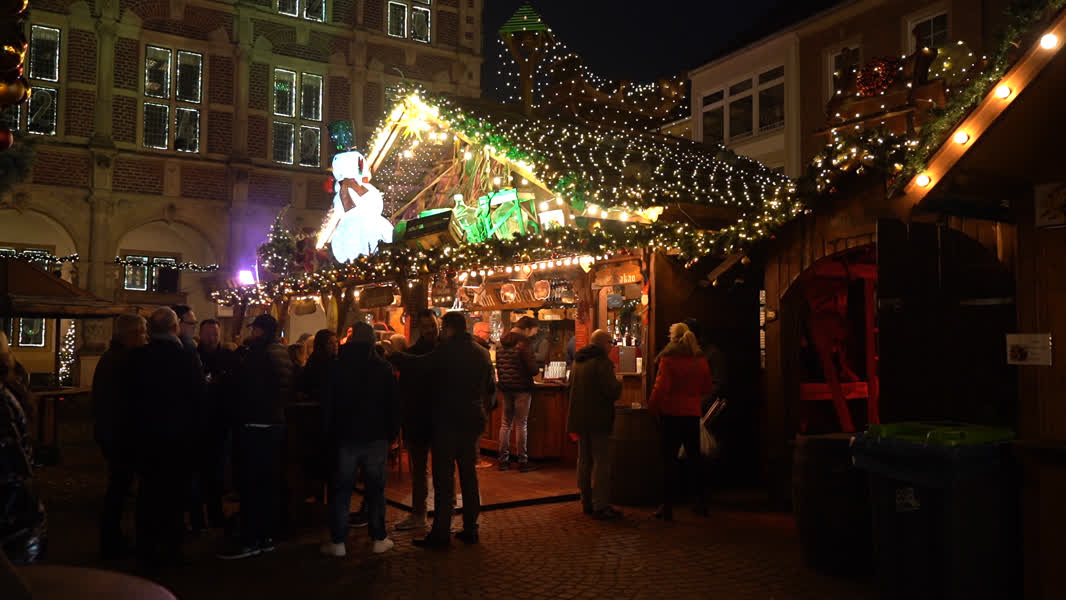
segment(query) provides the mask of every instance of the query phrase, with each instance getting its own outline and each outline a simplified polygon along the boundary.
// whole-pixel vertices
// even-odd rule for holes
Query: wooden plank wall
[[[847,249],[876,242],[876,222],[879,217],[895,217],[894,207],[885,199],[882,185],[872,180],[860,180],[841,192],[836,200],[782,228],[767,250],[764,265],[764,284],[767,295],[767,310],[777,312],[777,318],[766,325],[767,362],[762,381],[763,406],[761,423],[763,476],[773,503],[781,507],[787,506],[791,496],[791,443],[797,431],[795,411],[799,381],[799,344],[803,323],[796,313],[801,307],[791,307],[787,294],[793,282],[818,260]],[[914,221],[940,222],[969,236],[991,250],[1013,271],[1016,251],[1016,229],[1014,225],[984,220],[928,214],[913,216]]]

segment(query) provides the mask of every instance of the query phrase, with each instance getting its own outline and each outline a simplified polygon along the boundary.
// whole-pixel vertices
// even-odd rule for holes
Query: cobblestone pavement
[[[142,574],[170,588],[182,600],[250,598],[333,598],[442,599],[657,598],[848,599],[873,597],[869,585],[822,576],[803,567],[793,521],[788,515],[720,510],[703,519],[680,508],[673,524],[653,520],[650,509],[627,509],[625,520],[614,523],[596,522],[581,514],[578,502],[492,511],[482,515],[481,544],[470,548],[456,541],[450,551],[426,551],[411,546],[412,533],[395,533],[396,549],[383,555],[371,555],[366,530],[355,530],[349,538],[347,559],[327,559],[316,554],[325,529],[307,527],[268,556],[227,563],[213,558],[222,541],[219,537],[194,538],[185,546],[189,564],[180,569]],[[135,572],[132,562],[100,563],[95,556],[95,521],[103,489],[101,466],[90,460],[42,471],[43,489],[49,504],[51,523],[50,562],[98,567]],[[389,508],[388,522],[397,523],[406,513]]]

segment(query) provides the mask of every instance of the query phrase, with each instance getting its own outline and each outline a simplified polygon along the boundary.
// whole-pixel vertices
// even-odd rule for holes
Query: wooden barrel
[[[830,574],[860,576],[870,571],[872,551],[871,514],[867,477],[865,473],[855,468],[852,461],[850,442],[852,434],[837,434],[797,436],[793,457],[792,491],[793,506],[805,562],[809,567]]]
[[[611,471],[610,502],[622,505],[653,505],[662,502],[663,474],[661,444],[657,421],[647,410],[617,407],[613,433],[609,441],[609,456]]]

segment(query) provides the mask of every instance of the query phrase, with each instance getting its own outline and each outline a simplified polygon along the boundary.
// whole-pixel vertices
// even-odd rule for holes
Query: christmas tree
[[[65,386],[73,385],[73,368],[76,358],[76,323],[72,320],[66,329],[59,352],[59,361],[58,384]]]
[[[302,257],[298,250],[296,237],[283,225],[283,218],[286,211],[284,209],[276,218],[268,234],[267,242],[261,245],[257,249],[259,264],[272,274],[282,277],[289,275],[297,262],[302,262]]]

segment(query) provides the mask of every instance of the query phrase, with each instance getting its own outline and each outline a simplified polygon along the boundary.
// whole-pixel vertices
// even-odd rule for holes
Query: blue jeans
[[[510,442],[512,427],[516,432],[516,453],[520,462],[526,462],[528,458],[528,425],[532,396],[532,392],[513,392],[503,391],[503,412],[499,437],[499,450],[498,457],[501,462],[507,462],[510,457]]]
[[[369,532],[373,541],[384,540],[387,536],[385,525],[385,498],[386,460],[389,443],[385,439],[371,442],[342,442],[338,444],[336,465],[329,491],[330,530],[332,543],[344,543],[348,533],[350,506],[357,466],[362,466],[364,475],[366,492],[365,501],[367,507]]]

